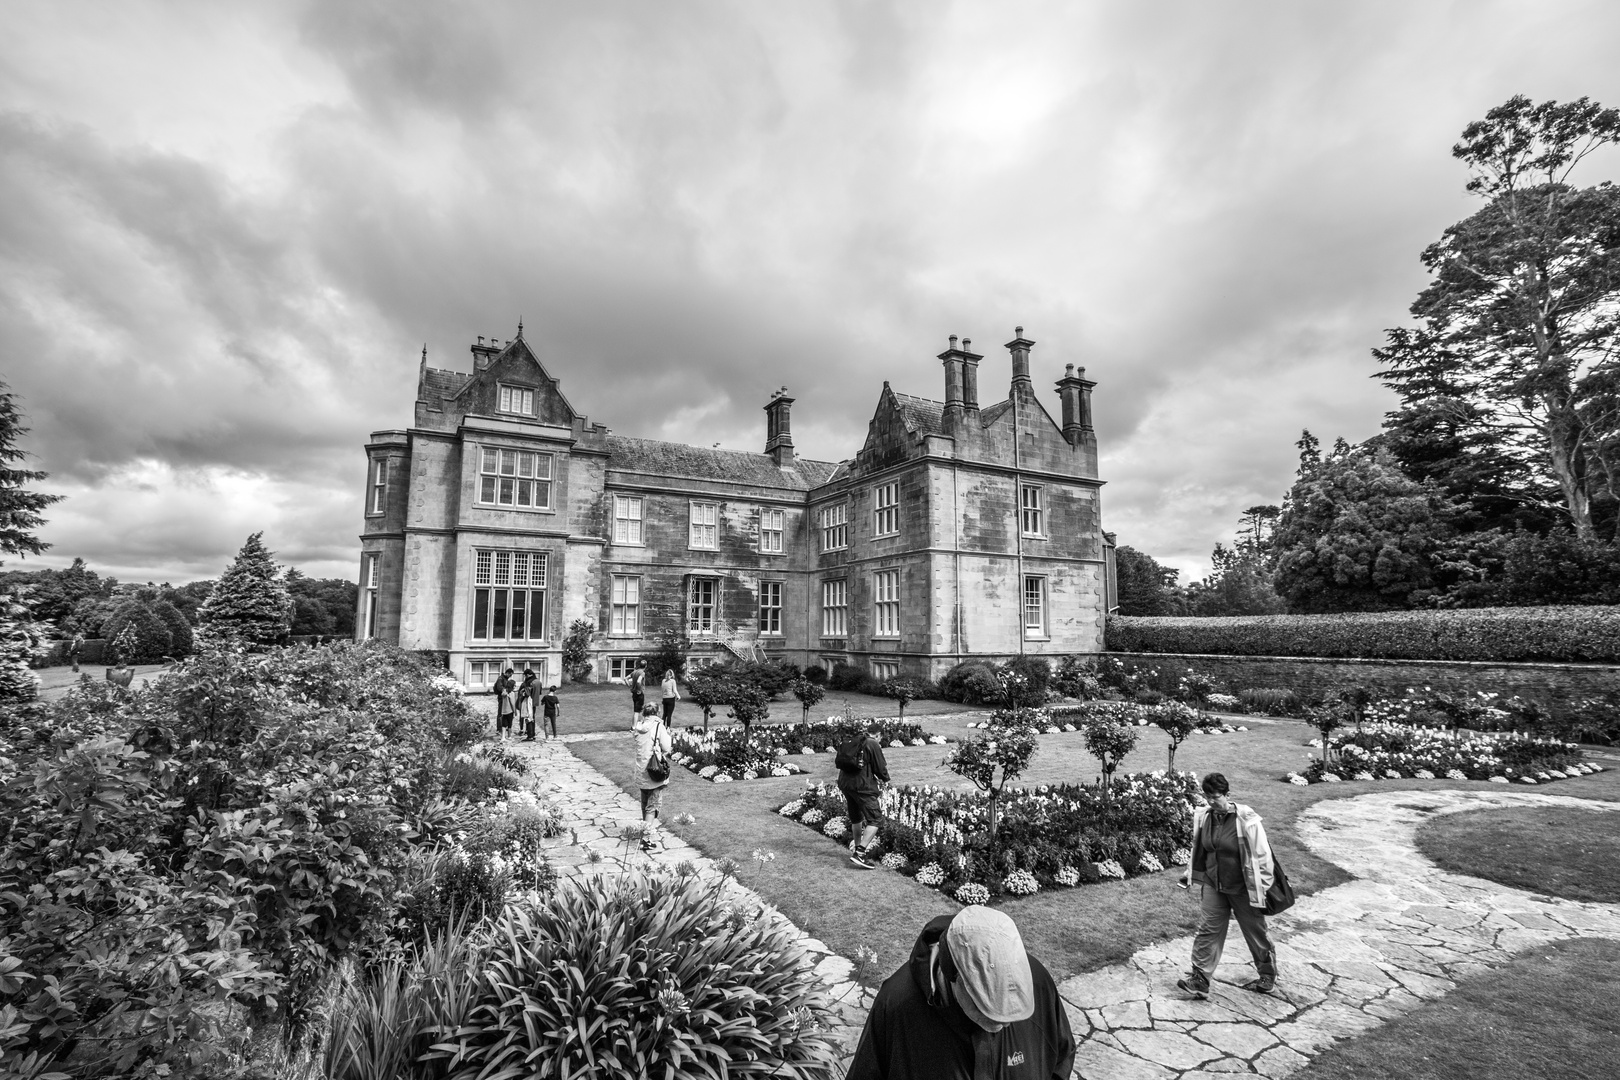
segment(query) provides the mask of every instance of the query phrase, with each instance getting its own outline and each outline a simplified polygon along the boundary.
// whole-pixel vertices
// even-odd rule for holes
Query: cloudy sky
[[[367,433],[408,424],[421,346],[435,366],[468,368],[475,336],[512,337],[518,323],[577,408],[624,434],[759,449],[769,391],[789,385],[800,454],[837,461],[857,450],[881,385],[939,398],[947,334],[971,336],[982,353],[981,399],[993,400],[1011,370],[1000,344],[1024,325],[1042,386],[1074,362],[1095,378],[1107,526],[1126,542],[1196,575],[1247,505],[1278,501],[1291,478],[1299,429],[1363,440],[1390,404],[1367,355],[1425,281],[1417,253],[1474,205],[1448,149],[1464,125],[1513,94],[1620,104],[1620,4],[1567,0],[1357,3],[795,2],[113,4],[8,0],[0,43],[0,374],[25,401],[37,463],[67,500],[51,511],[49,565],[78,556],[124,579],[179,581],[218,574],[247,533],[262,529],[279,558],[317,576],[354,575]]]

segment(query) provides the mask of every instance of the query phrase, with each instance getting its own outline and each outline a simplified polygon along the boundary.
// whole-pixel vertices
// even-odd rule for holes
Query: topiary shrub
[[[964,661],[954,666],[940,679],[938,684],[941,695],[948,701],[977,705],[997,702],[1003,690],[993,667],[982,661]]]
[[[836,691],[858,691],[863,679],[868,678],[867,674],[854,666],[841,662],[835,664],[829,679],[829,688]]]
[[[828,1030],[836,1021],[831,998],[789,925],[765,914],[748,914],[723,901],[721,882],[670,874],[571,878],[545,906],[513,908],[493,926],[473,968],[480,973],[463,1020],[427,1054],[450,1080],[497,1074],[613,1078],[714,1075],[807,1078],[829,1076],[841,1050]],[[415,985],[433,974],[417,968]],[[406,1030],[394,1037],[414,1038],[421,1033]]]

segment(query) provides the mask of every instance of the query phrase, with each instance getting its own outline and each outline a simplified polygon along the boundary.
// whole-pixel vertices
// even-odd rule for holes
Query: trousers
[[[1259,974],[1276,976],[1274,949],[1269,937],[1263,911],[1254,907],[1244,893],[1224,893],[1206,884],[1202,889],[1200,919],[1193,944],[1192,965],[1206,980],[1212,980],[1222,955],[1231,918],[1235,916]]]

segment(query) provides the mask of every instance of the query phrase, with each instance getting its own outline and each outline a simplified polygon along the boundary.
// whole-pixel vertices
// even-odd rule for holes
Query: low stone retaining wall
[[[1108,652],[1108,656],[1161,668],[1170,665],[1195,668],[1228,685],[1234,691],[1250,688],[1287,688],[1303,695],[1326,695],[1348,685],[1362,685],[1396,697],[1410,687],[1450,692],[1493,692],[1505,698],[1516,695],[1536,701],[1555,712],[1578,700],[1620,691],[1620,664],[1518,663],[1360,659],[1118,652]]]

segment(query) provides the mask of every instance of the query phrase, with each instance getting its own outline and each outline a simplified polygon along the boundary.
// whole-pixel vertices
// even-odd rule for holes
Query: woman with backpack
[[[640,790],[642,819],[646,832],[641,842],[642,850],[649,852],[660,851],[664,849],[658,831],[663,791],[669,782],[672,742],[668,727],[661,718],[657,706],[647,704],[633,726],[635,742],[635,761],[639,771],[638,784]]]
[[[1266,927],[1267,894],[1281,877],[1259,816],[1252,808],[1231,799],[1228,779],[1221,773],[1208,773],[1202,779],[1202,791],[1209,805],[1194,811],[1190,862],[1178,885],[1200,884],[1201,913],[1192,951],[1192,969],[1176,986],[1195,999],[1207,998],[1215,970],[1219,964],[1231,919],[1235,916],[1259,975],[1243,988],[1268,995],[1273,991],[1277,974],[1275,952]]]

